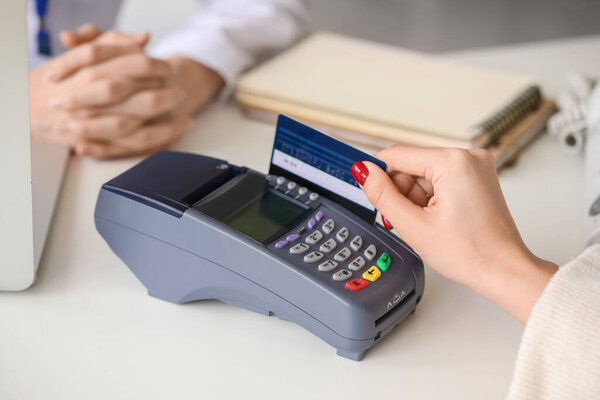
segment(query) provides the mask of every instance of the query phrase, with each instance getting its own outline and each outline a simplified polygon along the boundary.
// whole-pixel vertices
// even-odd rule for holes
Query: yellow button
[[[380,271],[376,266],[371,266],[367,271],[362,274],[363,278],[368,280],[372,282],[376,281],[381,276],[381,272]]]

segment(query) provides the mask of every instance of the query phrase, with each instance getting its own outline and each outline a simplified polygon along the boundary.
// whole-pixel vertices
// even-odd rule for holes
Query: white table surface
[[[24,293],[0,293],[0,399],[181,399],[246,398],[279,399],[336,398],[350,399],[395,398],[426,399],[502,399],[509,385],[523,327],[497,307],[466,288],[446,280],[427,267],[425,295],[415,314],[367,353],[363,361],[355,362],[336,356],[333,348],[295,324],[267,317],[215,301],[175,305],[148,296],[143,286],[112,252],[94,229],[93,214],[96,196],[101,184],[133,165],[139,158],[107,162],[72,158],[67,173],[37,283]],[[527,244],[537,255],[563,264],[582,251],[583,163],[581,157],[564,155],[547,135],[534,144],[516,166],[501,172],[501,181],[509,206]],[[464,52],[449,56],[475,64],[536,75],[551,95],[564,86],[567,73],[577,70],[600,74],[600,37]],[[233,105],[211,108],[200,116],[196,127],[175,148],[222,158],[266,172],[274,130],[273,126],[244,119]]]

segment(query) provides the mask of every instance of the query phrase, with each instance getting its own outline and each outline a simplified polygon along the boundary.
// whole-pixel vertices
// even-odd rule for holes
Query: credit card
[[[273,148],[269,174],[282,176],[295,181],[300,185],[317,192],[347,208],[371,224],[375,222],[377,211],[374,206],[370,203],[351,173],[351,166],[358,161],[369,161],[379,166],[385,171],[387,167],[384,162],[368,154],[284,115],[279,114]]]

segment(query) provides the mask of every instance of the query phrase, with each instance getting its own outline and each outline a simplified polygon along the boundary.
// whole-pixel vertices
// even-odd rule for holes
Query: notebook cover
[[[397,134],[408,136],[402,141],[423,143],[424,136],[438,136],[462,142],[468,147],[478,147],[483,140],[478,125],[494,115],[535,83],[531,78],[461,65],[419,53],[370,42],[327,33],[317,33],[292,48],[242,76],[237,85],[237,98],[245,106],[306,117],[334,126],[347,127],[350,123],[362,125],[356,131],[397,141]],[[418,135],[422,136],[417,140],[409,140]]]
[[[380,124],[376,122],[363,120],[359,118],[347,115],[343,116],[329,113],[328,111],[297,106],[239,92],[236,97],[245,112],[255,114],[270,114],[269,121],[274,121],[274,117],[280,113],[285,114],[313,126],[324,127],[329,131],[339,132],[345,136],[352,136],[354,142],[395,143],[402,143],[418,145],[472,148],[485,146],[488,142],[487,137],[479,135],[469,140],[465,140],[413,131],[399,127]],[[264,115],[258,119],[265,119]]]

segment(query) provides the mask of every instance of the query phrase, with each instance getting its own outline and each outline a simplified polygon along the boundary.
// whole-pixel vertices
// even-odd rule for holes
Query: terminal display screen
[[[261,243],[266,243],[270,239],[293,226],[305,215],[309,208],[293,202],[289,201],[273,190],[269,189],[263,192],[252,200],[245,206],[223,220],[223,223]]]

